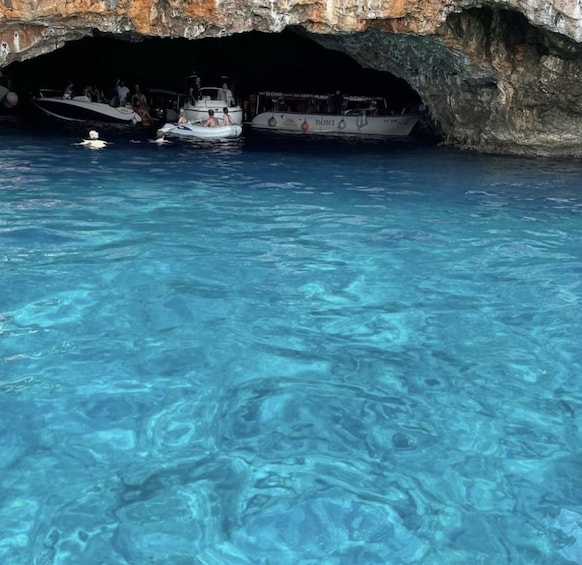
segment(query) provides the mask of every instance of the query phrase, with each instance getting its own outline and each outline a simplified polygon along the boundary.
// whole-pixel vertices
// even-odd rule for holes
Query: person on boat
[[[140,101],[136,101],[136,102],[133,108],[136,113],[140,116],[142,120],[141,123],[146,126],[149,126],[153,124],[153,120],[151,116],[146,108],[142,106]]]
[[[95,85],[89,84],[84,87],[84,95],[92,102],[104,102],[104,96],[101,90]]]
[[[200,98],[201,80],[199,76],[194,76],[194,82],[189,86],[186,97],[186,102],[192,104],[190,105],[195,105],[199,98]]]
[[[149,106],[148,102],[147,97],[141,90],[138,83],[134,88],[134,92],[131,97],[131,103],[134,110],[142,119],[143,125],[149,126],[154,122],[149,112]]]
[[[191,71],[193,72],[187,77],[186,92],[187,92],[186,97],[187,99],[192,98],[191,102],[193,105],[198,98],[201,84],[201,80],[195,71]]]
[[[132,94],[131,101],[133,107],[137,106],[139,102],[139,104],[142,109],[149,112],[149,106],[147,98],[145,94],[141,90],[139,84],[136,84],[134,88],[134,93]]]
[[[84,95],[92,102],[102,102],[103,96],[98,87],[94,85],[87,84],[84,89]]]
[[[73,95],[73,90],[74,86],[73,82],[69,82],[63,94],[63,99],[68,99],[68,100],[72,99]]]
[[[330,114],[342,115],[343,103],[344,99],[342,94],[340,90],[336,90],[335,94],[331,96],[330,103]]]
[[[227,107],[223,107],[223,115],[222,124],[225,126],[230,125],[234,125],[232,120],[229,114],[229,111]]]
[[[211,109],[208,110],[209,118],[201,124],[205,127],[215,127],[219,126],[219,122],[218,122],[217,118],[214,117],[214,111]]]
[[[189,121],[186,116],[184,108],[180,108],[178,120],[177,124],[185,124],[189,123]]]
[[[128,97],[130,93],[129,88],[122,82],[124,81],[119,80],[116,86],[117,99],[119,106],[125,106]]]
[[[89,139],[85,139],[76,145],[82,145],[88,147],[92,149],[99,149],[103,148],[107,145],[106,141],[99,139],[99,133],[95,130],[89,130]]]
[[[193,105],[196,103],[197,97],[194,91],[194,87],[190,86],[192,87],[189,87],[188,92],[186,96],[185,102],[191,104],[189,105]]]
[[[234,101],[234,97],[232,92],[229,88],[227,83],[226,82],[222,84],[223,98],[226,102],[227,106],[231,107],[235,105]]]

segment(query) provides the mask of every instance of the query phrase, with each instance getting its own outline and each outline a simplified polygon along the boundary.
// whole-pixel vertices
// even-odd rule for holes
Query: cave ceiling
[[[226,75],[241,97],[263,90],[298,90],[314,92],[331,92],[339,89],[346,93],[363,94],[379,94],[387,96],[397,105],[418,104],[420,99],[407,82],[387,72],[362,67],[355,59],[338,50],[320,45],[296,29],[286,29],[279,33],[248,32],[222,38],[211,38],[198,40],[150,38],[129,39],[109,34],[95,33],[94,37],[69,42],[60,49],[33,59],[8,65],[7,71],[22,91],[32,91],[39,88],[62,88],[71,80],[80,88],[85,84],[96,84],[104,88],[112,86],[119,77],[129,84],[138,83],[143,86],[183,91],[186,77],[194,72],[201,76],[204,84],[216,84]]]

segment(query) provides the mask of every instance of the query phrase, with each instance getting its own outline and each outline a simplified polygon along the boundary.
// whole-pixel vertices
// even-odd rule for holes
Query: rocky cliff
[[[320,2],[309,0],[91,0],[0,0],[0,68],[59,49],[67,42],[106,32],[132,41],[147,37],[188,38],[223,37],[247,31],[280,32],[288,26],[296,26],[313,40],[328,48],[346,53],[365,67],[388,72],[403,79],[416,90],[448,143],[478,150],[529,155],[581,155],[582,107],[582,48],[580,44],[582,33],[580,4],[571,0],[554,0],[550,3],[537,0],[483,3],[470,0],[348,0]]]

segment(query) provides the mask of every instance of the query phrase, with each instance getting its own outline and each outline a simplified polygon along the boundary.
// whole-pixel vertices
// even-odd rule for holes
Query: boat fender
[[[357,120],[357,124],[358,128],[362,128],[368,124],[367,116],[364,110],[358,116]]]
[[[301,127],[302,131],[306,132],[309,128],[309,125],[307,121],[304,121],[301,125]]]
[[[6,95],[3,102],[4,106],[8,108],[13,108],[17,106],[18,104],[18,96],[15,92],[9,91]]]
[[[346,126],[345,120],[342,118],[338,124],[338,128],[341,130],[343,130]]]
[[[277,120],[276,120],[273,115],[268,121],[268,125],[271,127],[275,127],[277,124]]]

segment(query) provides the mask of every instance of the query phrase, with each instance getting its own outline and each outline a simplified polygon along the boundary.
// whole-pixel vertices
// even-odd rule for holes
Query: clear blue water
[[[471,155],[413,143],[311,141],[300,138],[244,138],[231,142],[154,146],[143,134],[104,130],[101,135],[114,143],[101,152],[73,145],[86,133],[77,127],[32,130],[9,123],[0,135],[0,564],[106,564],[495,564],[582,563],[582,163]]]

